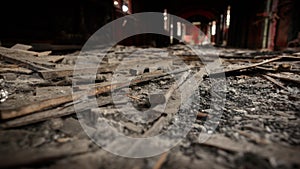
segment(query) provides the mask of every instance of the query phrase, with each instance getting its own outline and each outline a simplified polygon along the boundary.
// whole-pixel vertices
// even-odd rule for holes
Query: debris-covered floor
[[[104,56],[93,80],[94,84],[81,82],[79,77],[73,77],[73,71],[79,51],[62,55],[51,52],[35,52],[25,45],[16,45],[11,48],[0,47],[1,99],[0,107],[1,113],[0,148],[0,168],[73,168],[95,169],[100,168],[159,169],[176,168],[262,168],[300,168],[299,156],[300,152],[300,124],[299,120],[300,106],[300,54],[292,51],[285,51],[272,52],[206,47],[194,47],[195,51],[191,51],[187,46],[176,45],[165,48],[147,48],[116,46],[105,55],[98,51],[91,51],[86,55],[86,59],[91,61],[95,58]],[[112,126],[119,132],[131,137],[148,137],[162,133],[172,124],[184,125],[189,124],[190,129],[186,136],[171,150],[157,156],[146,158],[128,158],[115,155],[101,148],[92,141],[83,130],[78,120],[79,115],[93,117],[87,126],[100,138],[107,142],[104,146],[109,146],[111,140],[103,137],[109,137],[104,129],[94,124],[105,121]],[[190,114],[179,107],[180,103],[186,101],[178,96],[180,84],[174,82],[177,76],[183,87],[190,74],[194,74],[199,77],[193,86],[196,90],[197,96],[193,95],[188,97],[198,97],[191,102]],[[128,111],[125,118],[118,108],[128,104],[140,111],[154,110],[147,112],[150,120],[145,122],[144,116],[138,116]],[[208,64],[220,61],[223,67],[213,72],[205,71],[201,73]],[[213,96],[224,101],[218,106],[212,106]],[[195,114],[195,120],[184,124],[185,116]],[[88,97],[96,96],[97,107],[93,107]],[[199,133],[203,133],[211,137],[202,143]],[[130,146],[117,144],[121,149],[130,151]],[[164,111],[155,108],[162,104],[166,105]],[[124,82],[130,80],[130,86],[124,87]],[[88,96],[82,96],[80,91],[87,91]],[[119,99],[118,94],[125,96],[125,100]],[[81,72],[87,71],[92,68],[82,68]],[[141,147],[141,151],[147,151],[147,147]],[[112,91],[116,91],[117,95],[113,96]],[[201,61],[196,54],[201,54]],[[226,78],[222,78],[225,72]],[[74,87],[74,81],[78,82]],[[176,131],[170,133],[176,135]]]

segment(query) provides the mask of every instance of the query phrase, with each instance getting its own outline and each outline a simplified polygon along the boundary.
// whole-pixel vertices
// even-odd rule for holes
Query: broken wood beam
[[[229,70],[225,70],[221,72],[213,73],[209,74],[209,76],[215,76],[220,75],[226,73],[224,74],[228,74],[236,72],[247,69],[254,68],[261,65],[272,62],[279,60],[283,58],[282,56],[280,56],[267,60],[257,63],[245,66],[243,66],[233,69]]]
[[[289,90],[284,86],[284,84],[271,77],[268,75],[261,75],[267,80],[268,80],[281,88],[287,91]]]
[[[293,78],[286,76],[284,76],[276,74],[271,73],[267,73],[267,75],[272,77],[277,78],[282,80],[291,82],[295,83],[300,84],[300,79],[298,78]]]
[[[246,66],[242,66],[234,69],[228,70],[226,70],[219,72],[209,74],[209,76],[216,76],[221,75],[225,73],[226,75],[230,75],[228,74],[239,72],[239,71],[249,69],[258,67],[262,65],[276,61],[283,60],[300,60],[300,57],[292,56],[279,56],[275,57],[271,59],[266,60],[258,63],[251,64]]]

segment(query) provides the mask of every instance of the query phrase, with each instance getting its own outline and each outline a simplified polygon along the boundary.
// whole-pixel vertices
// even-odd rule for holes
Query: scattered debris
[[[57,167],[66,163],[77,161],[82,164],[95,155],[99,155],[95,161],[92,168],[104,168],[110,165],[117,166],[126,161],[124,168],[193,168],[215,166],[215,168],[252,168],[256,164],[263,167],[284,168],[300,167],[298,158],[300,139],[299,120],[300,88],[300,57],[299,53],[286,53],[281,51],[271,52],[231,49],[218,49],[202,48],[196,49],[203,53],[201,60],[196,54],[184,45],[175,45],[164,49],[115,46],[103,61],[98,68],[89,67],[77,70],[83,74],[89,73],[93,70],[97,70],[94,81],[79,78],[73,75],[76,58],[75,54],[65,55],[51,55],[50,51],[45,53],[33,51],[37,48],[26,45],[18,44],[11,48],[0,47],[0,103],[0,146],[0,168],[16,167],[45,168]],[[188,114],[180,109],[181,103],[188,99],[190,95],[180,97],[179,88],[184,90],[191,74],[196,76],[198,81],[193,85],[199,94],[199,102],[192,102],[191,112],[195,114],[195,120],[191,125],[191,129],[179,146],[158,157],[140,160],[115,157],[91,143],[81,126],[76,115],[78,111],[95,118],[95,123],[99,120],[105,121],[117,130],[127,136],[136,137],[151,137],[166,131],[170,125],[184,120],[178,118],[177,114]],[[148,115],[152,119],[144,123],[139,123],[145,117],[137,116],[133,119],[125,118],[119,108],[123,105],[130,105]],[[224,70],[217,70],[213,72],[203,71],[205,64],[215,62],[219,55]],[[219,99],[226,98],[224,105],[221,109],[218,103],[213,107],[212,95]],[[199,133],[211,136],[205,143],[199,143]],[[216,83],[219,74],[226,74],[226,80]],[[120,97],[112,99],[112,91],[120,91]],[[91,51],[89,55],[102,55],[101,51]],[[93,106],[91,95],[97,102],[97,107]],[[125,147],[128,151],[140,145],[132,145],[132,148]],[[113,79],[122,79],[123,75],[125,80],[118,82]],[[98,129],[101,134],[107,129]],[[118,141],[113,141],[111,145],[117,145]],[[48,50],[56,46],[44,48]],[[188,66],[182,67],[183,62]],[[96,130],[91,126],[90,130]],[[131,58],[126,56],[132,54]]]

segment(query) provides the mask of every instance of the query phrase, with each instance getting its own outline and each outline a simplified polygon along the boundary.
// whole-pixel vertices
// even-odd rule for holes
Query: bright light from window
[[[118,6],[119,2],[118,4],[118,1],[115,0],[114,3],[115,6]]]
[[[228,6],[226,20],[226,27],[229,28],[230,24],[230,6]]]
[[[177,36],[181,36],[181,23],[179,22],[177,22]]]
[[[127,12],[128,11],[128,7],[126,5],[122,5],[122,10],[123,12]]]
[[[167,22],[168,18],[167,13],[167,9],[164,9],[163,17],[164,15],[163,20],[164,18],[164,30],[168,30],[168,20]]]
[[[212,36],[216,35],[216,21],[213,21],[212,24],[211,31],[211,35],[214,35]]]
[[[167,10],[165,8],[164,11],[163,15],[166,16],[167,16]]]
[[[193,25],[200,25],[202,23],[200,22],[192,22]]]

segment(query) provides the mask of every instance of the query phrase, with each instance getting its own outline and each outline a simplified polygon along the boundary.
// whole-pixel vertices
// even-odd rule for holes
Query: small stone
[[[168,83],[167,81],[162,81],[162,79],[159,83],[162,85],[164,85]]]
[[[66,118],[68,119],[64,120],[63,124],[64,124],[59,130],[68,135],[73,136],[74,136],[80,133],[81,132],[83,132],[83,130],[78,120],[77,120],[73,118]]]
[[[296,120],[297,118],[297,117],[293,115],[293,116],[288,117],[289,120]]]
[[[238,116],[234,116],[233,120],[238,121],[242,120],[242,117]]]
[[[69,137],[65,137],[61,138],[57,138],[56,141],[59,143],[63,143],[71,141],[71,138]]]
[[[43,137],[39,137],[41,138],[34,139],[32,145],[30,146],[34,147],[37,147],[45,143],[46,141],[47,140]]]
[[[129,71],[130,75],[135,76],[139,75],[142,73],[137,69],[132,69],[132,67]]]
[[[60,137],[58,136],[60,135],[57,134],[53,135],[52,139],[53,137],[53,140],[56,140]]]
[[[49,125],[51,129],[56,130],[60,129],[63,125],[63,120],[60,118],[53,118],[55,119],[51,119],[49,122]]]
[[[46,137],[49,133],[49,129],[48,131],[47,129],[43,131],[43,133]]]
[[[13,73],[6,73],[2,74],[5,78],[7,81],[12,81],[17,79],[17,74]]]
[[[266,127],[266,131],[270,133],[271,132],[273,131],[267,126]]]

